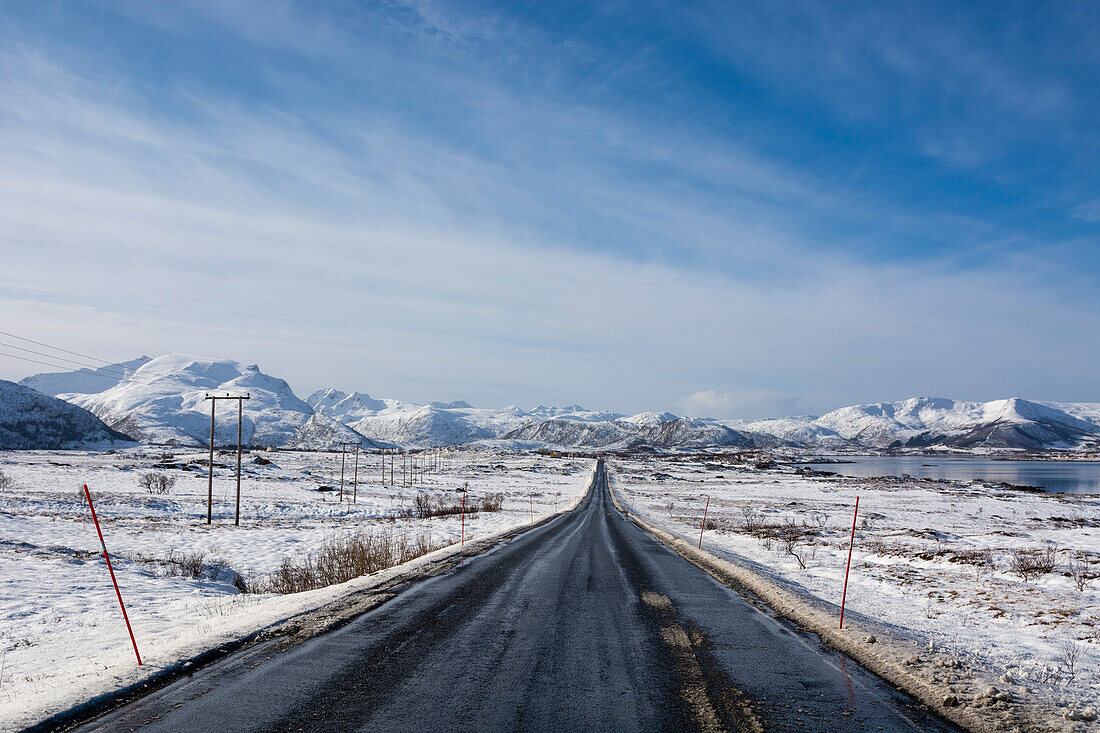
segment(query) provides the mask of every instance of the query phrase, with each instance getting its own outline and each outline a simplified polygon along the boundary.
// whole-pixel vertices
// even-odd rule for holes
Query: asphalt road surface
[[[433,578],[411,585],[392,599],[337,630],[286,649],[260,648],[235,655],[83,726],[83,731],[581,731],[648,730],[917,731],[954,730],[873,674],[736,593],[659,543],[613,507],[602,462],[590,492],[578,508]]]

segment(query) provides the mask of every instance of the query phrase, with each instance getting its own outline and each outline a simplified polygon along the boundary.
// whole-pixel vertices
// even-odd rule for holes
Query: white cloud
[[[255,107],[192,89],[178,99],[189,122],[149,110],[118,79],[91,79],[40,53],[8,50],[0,63],[0,255],[0,319],[14,332],[113,360],[174,350],[233,357],[289,379],[298,392],[332,384],[412,399],[463,398],[486,405],[575,401],[622,410],[663,409],[745,417],[827,409],[849,402],[933,393],[988,399],[1020,391],[1039,398],[1080,399],[1100,334],[1073,326],[1095,311],[1095,294],[1066,294],[1033,279],[1037,263],[1008,260],[980,272],[866,263],[810,247],[772,218],[776,209],[853,207],[851,199],[751,154],[667,140],[631,121],[587,116],[575,108],[537,103],[533,112],[500,91],[491,107],[519,111],[499,125],[564,130],[579,150],[561,144],[515,169],[523,149],[482,153],[381,117],[359,126],[350,119]],[[604,144],[623,158],[661,167],[686,160],[685,178],[747,182],[725,213],[631,177],[617,181],[603,165],[582,166],[585,156],[609,156]],[[607,219],[607,231],[630,229],[629,241],[671,242],[694,255],[682,258],[599,247],[598,232],[569,229],[581,215]],[[3,360],[0,375],[16,379],[38,368]],[[681,398],[704,384],[721,387]]]
[[[1077,205],[1073,210],[1073,214],[1078,218],[1091,223],[1100,222],[1100,197]]]

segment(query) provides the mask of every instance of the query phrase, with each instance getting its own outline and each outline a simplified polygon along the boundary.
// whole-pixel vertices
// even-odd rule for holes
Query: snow
[[[40,393],[28,387],[0,379],[0,449],[65,448],[106,448],[133,445],[125,437],[112,431],[94,415],[65,401]]]
[[[204,398],[210,394],[248,394],[251,398],[244,401],[243,438],[247,445],[279,446],[288,444],[313,413],[311,407],[296,396],[285,381],[262,373],[255,365],[246,366],[238,362],[177,354],[170,354],[152,359],[114,387],[93,395],[66,394],[61,397],[94,413],[110,426],[142,442],[171,445],[203,445],[209,440],[210,401]],[[216,442],[236,442],[236,420],[226,420],[227,406],[222,402],[223,419],[217,427]]]
[[[924,653],[930,642],[942,659],[958,659],[974,678],[1003,689],[1048,711],[1052,719],[1072,711],[1100,705],[1100,517],[1100,497],[1085,495],[1060,495],[1010,490],[976,482],[868,479],[803,475],[787,467],[761,470],[705,457],[619,459],[610,465],[617,496],[646,522],[696,544],[706,496],[710,497],[708,520],[717,526],[704,532],[703,548],[830,608],[835,613],[840,600],[853,507],[858,494],[860,514],[847,599],[847,616],[876,626]],[[1024,581],[1009,571],[1013,550],[1045,547],[1048,543],[1058,547],[1056,572]],[[755,516],[755,522],[783,526],[789,521],[814,533],[794,548],[808,567],[786,552],[781,541],[746,531],[746,518]],[[1069,575],[1068,564],[1073,557],[1087,557],[1093,581],[1081,592]],[[1066,648],[1081,652],[1072,672],[1066,666]],[[983,551],[990,552],[992,565],[983,564]]]
[[[284,558],[303,557],[327,540],[363,530],[416,537],[422,534],[439,543],[456,542],[461,528],[459,516],[418,520],[399,516],[419,491],[456,499],[467,484],[471,503],[490,493],[505,493],[503,511],[466,516],[466,538],[485,538],[563,510],[582,497],[591,471],[591,461],[475,450],[441,451],[444,468],[417,486],[401,486],[401,456],[395,460],[396,485],[381,485],[379,455],[361,452],[355,504],[316,490],[321,485],[339,487],[341,454],[259,450],[244,456],[241,527],[234,527],[235,453],[215,456],[214,524],[205,525],[207,483],[203,451],[128,449],[115,454],[34,451],[0,452],[0,469],[15,485],[3,491],[0,535],[0,729],[20,728],[95,696],[125,686],[206,650],[319,606],[362,585],[366,580],[290,596],[241,594],[232,582],[236,575],[255,578],[276,569]],[[137,669],[80,487],[89,484],[145,665]],[[138,485],[140,475],[153,469],[178,477],[175,486],[164,496],[151,495]],[[203,552],[204,574],[198,579],[174,575],[171,557]],[[347,455],[345,487],[350,498],[354,457]]]
[[[423,447],[459,444],[515,444],[589,448],[676,447],[715,445],[773,447],[778,444],[815,450],[849,450],[939,446],[957,450],[988,451],[1062,449],[1090,450],[1100,447],[1100,404],[1027,401],[1019,398],[971,403],[932,396],[844,407],[819,417],[809,416],[746,421],[679,417],[667,412],[642,412],[632,416],[574,405],[551,407],[540,405],[528,411],[512,406],[499,409],[474,407],[462,400],[421,404],[394,399],[377,399],[364,392],[322,389],[301,401],[286,382],[235,361],[170,353],[151,360],[145,357],[104,369],[128,373],[125,379],[88,370],[31,376],[22,381],[88,409],[113,428],[150,444],[203,445],[208,431],[208,392],[250,392],[253,399],[246,403],[246,444],[281,447],[322,448],[359,436],[381,443]],[[228,419],[219,427],[221,443],[235,440],[235,426]],[[326,417],[305,425],[314,414]]]

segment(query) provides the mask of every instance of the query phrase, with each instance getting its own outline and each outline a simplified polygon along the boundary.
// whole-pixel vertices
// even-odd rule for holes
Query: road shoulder
[[[590,495],[595,477],[594,471],[588,476],[585,492],[571,505],[534,523],[503,530],[462,545],[456,543],[397,566],[340,584],[297,594],[299,602],[287,615],[254,628],[244,630],[236,637],[211,648],[202,649],[172,664],[155,669],[138,667],[114,689],[100,693],[81,703],[55,713],[24,728],[24,733],[72,730],[96,718],[133,702],[229,657],[246,652],[262,644],[274,644],[277,653],[334,630],[373,610],[415,584],[443,574],[470,559],[484,554],[524,533],[550,523],[574,509]]]
[[[847,618],[844,631],[839,629],[836,615],[772,581],[730,561],[717,557],[666,531],[648,523],[622,506],[612,484],[611,496],[616,507],[634,522],[664,545],[724,584],[746,597],[759,599],[778,615],[819,636],[823,643],[855,660],[899,689],[909,694],[945,719],[975,733],[1010,730],[1049,731],[1058,730],[1024,706],[1016,704],[997,710],[986,708],[978,709],[959,703],[969,695],[979,698],[982,690],[963,689],[958,678],[943,684],[916,669],[913,660],[920,656],[911,643],[892,638],[887,630]]]

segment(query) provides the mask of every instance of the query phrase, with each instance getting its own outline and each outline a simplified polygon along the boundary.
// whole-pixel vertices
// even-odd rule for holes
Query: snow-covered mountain
[[[966,402],[940,398],[921,397],[904,400],[845,407],[821,416],[733,423],[734,427],[770,434],[794,444],[831,448],[860,447],[884,448],[901,447],[1013,448],[1018,449],[1071,448],[1100,442],[1100,404],[1035,402],[1016,398],[986,402]]]
[[[643,413],[637,416],[608,420],[583,420],[565,416],[531,422],[504,435],[504,439],[535,442],[568,447],[603,448],[625,448],[642,446],[661,447],[688,447],[721,446],[753,447],[758,444],[752,437],[710,420],[694,418],[681,418],[665,413],[669,419],[660,419],[656,413]]]
[[[0,380],[0,449],[101,449],[133,443],[128,437],[112,430],[94,415],[70,403],[6,380]]]
[[[813,416],[801,416],[797,417],[744,421],[740,420],[723,421],[723,424],[736,430],[756,435],[769,435],[782,443],[799,446],[811,446],[826,450],[838,450],[859,447],[855,443],[842,437],[834,430],[816,423],[817,418]]]
[[[111,427],[146,442],[204,446],[209,432],[209,393],[250,393],[251,399],[244,402],[244,440],[248,445],[307,448],[336,448],[341,442],[418,447],[505,441],[521,444],[587,448],[736,446],[741,447],[796,446],[822,451],[895,448],[952,447],[967,449],[1031,449],[1100,447],[1100,404],[1035,402],[1017,398],[981,403],[927,397],[846,407],[824,415],[746,421],[680,417],[666,412],[646,412],[633,415],[586,409],[580,406],[488,409],[474,407],[462,400],[421,404],[373,397],[366,393],[323,388],[301,401],[286,382],[235,361],[171,354],[151,359],[144,357],[95,370],[33,375],[22,382],[89,410]],[[227,444],[236,441],[235,404],[220,403],[217,442]],[[109,385],[96,390],[98,381]]]
[[[147,356],[142,356],[132,360],[113,364],[95,369],[85,368],[70,372],[37,374],[20,380],[19,384],[51,396],[57,396],[61,394],[89,394],[98,393],[111,388],[131,375],[151,359]]]
[[[281,447],[312,450],[339,450],[342,444],[356,443],[365,449],[390,448],[392,444],[366,439],[344,423],[321,413],[315,413],[298,428],[294,436]]]
[[[249,394],[243,405],[243,439],[246,444],[258,446],[283,446],[292,442],[313,413],[308,404],[298,398],[285,381],[265,374],[255,365],[246,366],[232,360],[218,360],[179,354],[170,354],[151,359],[113,387],[94,394],[62,394],[58,396],[90,411],[114,429],[149,443],[181,445],[205,445],[209,438],[210,402],[204,398],[209,394]],[[217,405],[221,416],[216,422],[215,440],[221,444],[236,443],[236,404],[222,402]]]

